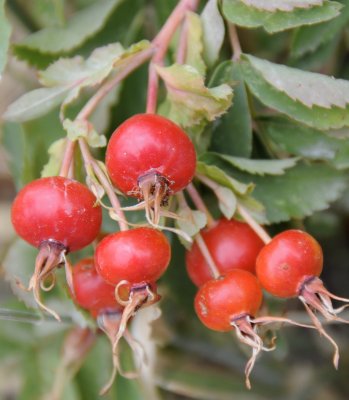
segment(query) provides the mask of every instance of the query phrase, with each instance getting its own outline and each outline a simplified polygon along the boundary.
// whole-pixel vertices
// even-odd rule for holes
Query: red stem
[[[185,18],[182,24],[181,32],[180,36],[179,43],[177,50],[176,59],[176,63],[180,64],[184,64],[186,59],[187,51],[188,28],[188,20],[189,19]]]
[[[199,193],[193,184],[194,183],[190,183],[186,188],[186,189],[197,209],[205,213],[207,220],[207,225],[210,229],[211,228],[215,225],[215,221],[209,210],[206,206]]]
[[[199,0],[181,0],[175,8],[163,27],[153,41],[153,44],[156,48],[156,52],[153,57],[149,67],[149,74],[148,87],[146,113],[156,113],[157,98],[159,82],[158,74],[157,74],[155,66],[162,64],[172,38],[184,17],[186,12],[190,10],[194,10],[198,7]]]

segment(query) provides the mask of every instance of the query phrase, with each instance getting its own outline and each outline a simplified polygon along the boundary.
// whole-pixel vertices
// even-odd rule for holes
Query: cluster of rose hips
[[[102,221],[101,203],[88,188],[75,180],[60,176],[37,179],[22,189],[15,200],[12,209],[12,222],[19,236],[39,249],[34,272],[29,284],[39,306],[59,319],[58,315],[40,300],[40,288],[47,290],[54,284],[55,268],[61,264],[65,265],[68,286],[72,297],[77,304],[90,312],[112,343],[114,367],[113,375],[105,390],[109,388],[119,366],[117,345],[122,336],[132,344],[132,339],[127,331],[127,323],[139,308],[155,303],[159,299],[156,283],[166,270],[171,256],[171,248],[167,238],[158,228],[162,207],[167,205],[170,196],[184,189],[194,177],[196,161],[195,150],[187,135],[176,125],[167,119],[153,114],[140,114],[130,118],[118,127],[109,140],[106,155],[106,165],[109,176],[115,187],[127,195],[139,198],[139,208],[144,208],[149,226],[142,226],[109,234],[96,244],[94,257],[81,260],[72,269],[66,256],[98,240]],[[189,276],[199,288],[195,300],[196,313],[205,326],[216,331],[235,331],[239,339],[252,348],[252,356],[246,367],[246,381],[249,386],[249,375],[259,351],[273,349],[265,346],[257,331],[259,325],[277,321],[286,322],[317,329],[333,343],[336,349],[334,362],[338,362],[337,346],[324,330],[315,314],[317,310],[327,319],[341,319],[336,315],[344,308],[334,309],[330,299],[349,301],[330,294],[319,279],[323,262],[321,247],[311,236],[302,231],[292,230],[281,233],[265,244],[248,224],[234,220],[221,219],[201,232],[201,237],[220,276],[213,276],[205,256],[196,242],[187,253],[186,262]],[[278,297],[299,297],[311,317],[313,325],[302,325],[284,318],[257,316],[262,304],[262,288]]]

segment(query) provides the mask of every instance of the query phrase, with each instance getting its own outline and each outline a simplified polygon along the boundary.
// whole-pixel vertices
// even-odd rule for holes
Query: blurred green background
[[[163,399],[240,400],[345,400],[349,398],[349,326],[334,323],[325,326],[339,345],[341,354],[339,371],[335,371],[331,363],[332,349],[326,340],[313,332],[286,326],[278,332],[277,348],[274,352],[262,354],[252,374],[252,391],[245,389],[243,369],[250,351],[239,345],[233,335],[209,332],[197,320],[192,306],[195,289],[186,274],[184,263],[184,248],[172,237],[174,256],[170,267],[160,284],[162,317],[152,324],[152,332],[147,332],[154,310],[141,310],[134,322],[133,332],[144,344],[151,354],[156,351],[158,356],[150,356],[149,367],[144,368],[139,379],[130,381],[119,377],[107,399],[134,400],[151,400],[153,395]],[[10,221],[10,206],[17,190],[27,182],[37,177],[48,159],[47,148],[63,133],[56,112],[22,125],[8,123],[1,125],[0,166],[0,400],[32,400],[45,399],[50,391],[59,361],[61,347],[65,336],[75,323],[87,324],[92,323],[71,306],[64,289],[58,289],[48,298],[67,318],[66,324],[42,320],[39,313],[29,309],[11,292],[8,272],[26,280],[35,259],[35,251],[16,239]],[[295,59],[290,52],[293,32],[284,32],[270,36],[261,29],[251,30],[238,29],[242,45],[246,52],[297,67],[345,78],[349,77],[348,49],[349,43],[347,18],[336,34],[313,51]],[[340,296],[349,297],[349,190],[327,210],[318,212],[302,221],[296,220],[272,226],[271,234],[290,227],[306,227],[320,242],[324,249],[325,265],[322,277],[328,289]],[[144,37],[151,38],[163,23],[175,4],[176,0],[127,0],[105,23],[100,32],[79,47],[69,50],[69,54],[88,54],[93,48],[111,41],[119,40],[126,45]],[[8,0],[6,12],[12,26],[11,42],[19,43],[31,33],[49,26],[64,26],[65,21],[77,11],[92,4],[94,0],[65,1],[61,0]],[[32,60],[32,65],[45,66],[52,60],[52,56],[31,50],[20,44],[12,52],[0,84],[0,116],[9,104],[21,95],[37,86],[35,69],[20,59]],[[111,368],[110,348],[106,339],[99,334],[96,344],[73,380],[67,382],[62,399],[98,400],[98,391],[108,378]],[[131,115],[144,110],[146,86],[146,66],[142,68],[124,82],[118,103],[115,99],[104,105],[96,120],[108,136],[118,123]],[[270,308],[274,313],[288,311],[289,315],[305,321],[307,316],[298,301],[284,301],[270,301]],[[31,294],[21,293],[22,300],[32,306]],[[261,145],[257,138],[253,140],[257,151]],[[224,45],[222,53],[229,54],[228,45]],[[125,349],[125,364],[130,356]],[[349,320],[349,312],[344,313],[343,317]],[[91,254],[92,249],[87,249],[84,254]],[[106,231],[114,226],[105,226]]]

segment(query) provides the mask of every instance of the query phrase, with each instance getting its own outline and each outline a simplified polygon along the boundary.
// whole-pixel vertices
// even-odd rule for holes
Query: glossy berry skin
[[[257,256],[264,245],[263,241],[258,237],[248,224],[234,220],[228,220],[222,217],[213,228],[204,229],[201,234],[216,265],[222,275],[236,268],[246,270],[255,274],[255,264]],[[195,285],[199,286],[212,279],[209,268],[197,244],[195,242],[191,249],[186,254],[186,264],[188,275]]]
[[[235,319],[248,315],[253,317],[260,308],[262,301],[262,289],[256,277],[248,271],[234,269],[219,279],[207,281],[198,291],[194,303],[196,313],[203,324],[210,329],[217,331],[226,332],[232,330],[231,322]]]
[[[148,283],[156,281],[166,270],[170,260],[171,250],[169,243],[165,235],[161,232],[151,228],[143,227],[125,231],[119,232],[106,236],[98,245],[95,252],[95,263],[97,271],[105,280],[111,284],[116,285],[121,281],[125,280],[131,284]]]
[[[23,188],[18,194],[12,206],[12,223],[19,236],[35,247],[39,247],[42,242],[50,240],[56,241],[65,246],[70,251],[78,250],[90,244],[97,236],[101,227],[102,217],[101,207],[95,205],[96,199],[92,192],[85,186],[78,182],[64,177],[55,176],[34,180]]]
[[[193,144],[183,130],[171,121],[161,116],[153,114],[139,114],[133,116],[121,124],[115,131],[109,141],[106,154],[106,165],[110,176],[115,186],[126,194],[137,196],[136,191],[139,184],[139,178],[151,172],[156,172],[167,179],[170,194],[179,191],[188,185],[194,176],[196,164],[196,156]]]
[[[99,276],[94,266],[94,262],[93,258],[85,258],[76,264],[73,269],[73,288],[74,292],[72,296],[75,302],[81,307],[89,311],[94,315],[97,315],[104,310],[114,309],[122,309],[122,307],[117,304],[115,297],[115,287],[105,282],[102,277]]]
[[[256,267],[257,276],[264,289],[275,296],[285,298],[298,296],[302,285],[305,281],[312,277],[318,277],[321,273],[323,265],[323,253],[320,245],[312,236],[305,232],[298,230],[287,230],[275,236],[262,250],[257,258]]]

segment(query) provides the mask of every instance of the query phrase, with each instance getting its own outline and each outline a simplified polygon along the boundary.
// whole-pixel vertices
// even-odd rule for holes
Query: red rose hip
[[[212,228],[208,228],[201,231],[201,235],[220,273],[223,274],[237,268],[245,270],[255,274],[255,265],[257,256],[259,252],[263,247],[264,243],[250,227],[248,224],[234,220],[228,220],[222,217]],[[212,278],[209,267],[196,242],[195,242],[190,250],[186,254],[186,265],[188,274],[195,285],[200,286]]]
[[[171,254],[171,248],[165,235],[161,232],[151,228],[145,227],[119,232],[106,236],[98,245],[95,252],[95,263],[97,271],[105,280],[111,284],[116,285],[122,281],[126,281],[132,285],[137,285],[143,283],[150,283],[156,281],[165,271],[169,263]]]
[[[145,201],[146,215],[149,222],[157,224],[159,219],[159,205],[166,203],[168,196],[181,190],[189,184],[195,174],[196,162],[196,153],[192,143],[184,131],[170,120],[161,116],[153,114],[138,114],[128,119],[119,126],[112,135],[109,141],[106,154],[106,165],[111,179],[116,187],[126,194]]]
[[[18,235],[32,245],[38,247],[45,241],[55,241],[61,244],[69,251],[78,250],[90,244],[97,236],[100,230],[102,219],[101,207],[96,204],[96,198],[88,188],[77,181],[59,176],[36,179],[24,187],[19,193],[14,201],[12,208],[12,223]]]
[[[117,302],[115,296],[115,287],[105,282],[103,278],[99,275],[98,275],[94,265],[94,258],[85,258],[80,261],[73,267],[72,276],[73,289],[72,294],[74,301],[81,307],[91,312],[93,316],[97,316],[105,311],[113,310],[116,311],[121,311],[122,307]]]
[[[101,227],[102,217],[101,207],[96,204],[96,198],[89,189],[77,181],[63,177],[55,176],[35,180],[24,187],[18,194],[14,201],[12,208],[12,223],[18,235],[32,245],[40,249],[36,260],[34,273],[30,280],[28,289],[33,291],[34,296],[39,306],[59,319],[58,315],[43,304],[40,299],[40,287],[45,280],[51,277],[54,284],[54,277],[53,272],[56,266],[64,262],[66,252],[78,250],[90,244],[97,236]]]
[[[324,336],[331,342],[335,349],[334,357],[333,361],[336,368],[338,364],[339,354],[338,347],[334,341],[323,328],[320,321],[314,311],[320,312],[326,320],[335,320],[347,323],[349,322],[337,316],[346,306],[341,307],[337,309],[333,307],[331,299],[334,299],[348,303],[349,299],[342,298],[334,295],[327,290],[319,277],[321,273],[323,265],[323,253],[320,245],[312,236],[305,232],[298,230],[287,230],[275,236],[261,251],[257,258],[256,265],[256,270],[257,276],[263,288],[275,296],[284,298],[293,297],[298,297],[303,303],[316,328]]]
[[[205,283],[199,290],[195,298],[195,310],[202,323],[209,328],[213,330],[225,332],[231,330],[233,321],[246,316],[255,316],[261,305],[263,296],[261,287],[255,276],[248,272],[243,270],[236,269],[229,272],[224,276],[215,280],[211,280]]]

